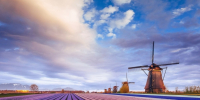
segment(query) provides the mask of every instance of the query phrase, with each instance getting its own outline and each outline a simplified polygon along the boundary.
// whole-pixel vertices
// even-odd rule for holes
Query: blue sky
[[[0,66],[1,70],[0,83],[18,83],[30,85],[37,84],[41,90],[44,89],[63,88],[70,87],[79,90],[99,91],[114,85],[117,83],[121,87],[121,82],[126,80],[125,76],[127,71],[129,80],[137,83],[130,85],[130,90],[139,91],[144,91],[144,87],[146,83],[147,77],[141,70],[128,72],[128,67],[151,64],[152,42],[155,41],[155,63],[160,64],[180,61],[180,65],[166,66],[168,67],[164,82],[165,86],[170,90],[175,90],[175,87],[179,87],[180,90],[183,90],[185,86],[200,85],[199,75],[200,37],[199,31],[200,21],[200,2],[197,0],[100,0],[61,0],[57,1],[53,0],[38,0],[32,1],[22,0],[10,2],[4,0],[0,0],[0,57]]]

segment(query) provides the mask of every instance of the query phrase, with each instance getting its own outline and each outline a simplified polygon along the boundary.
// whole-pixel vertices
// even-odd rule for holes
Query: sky
[[[7,0],[0,0],[0,83],[19,83],[26,85],[37,84],[41,90],[43,89],[64,88],[69,87],[78,90],[103,91],[104,88],[112,87],[116,84],[121,87],[123,81],[126,81],[126,72],[128,77],[128,82],[136,82],[129,85],[131,91],[143,91],[147,80],[147,77],[143,71],[139,70],[129,71],[127,67],[131,67],[151,64],[152,46],[153,41],[155,41],[154,63],[158,64],[178,62],[181,64],[162,67],[168,67],[164,79],[164,83],[168,90],[174,91],[177,86],[181,91],[187,86],[200,85],[200,34],[199,30],[200,22],[200,0],[14,0],[10,2]]]

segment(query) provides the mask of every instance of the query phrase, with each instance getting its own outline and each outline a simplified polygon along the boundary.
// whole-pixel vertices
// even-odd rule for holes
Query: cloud
[[[116,38],[116,34],[112,33],[108,33],[107,36],[109,37],[113,37],[114,40]]]
[[[93,26],[93,27],[95,30],[98,26],[104,24],[102,23],[106,23],[106,20],[98,20],[100,21],[96,21]]]
[[[0,66],[2,75],[0,78],[1,81],[7,83],[18,83],[29,84],[36,83],[42,88],[71,87],[75,89],[88,90],[103,89],[116,84],[116,82],[120,83],[125,80],[125,74],[129,66],[133,66],[151,64],[152,41],[155,41],[155,63],[166,63],[179,60],[181,64],[169,68],[165,80],[165,85],[166,85],[173,90],[174,84],[183,86],[186,85],[195,85],[199,83],[199,70],[193,71],[193,69],[198,69],[199,64],[200,40],[198,29],[193,29],[199,25],[197,19],[189,18],[184,18],[177,21],[177,22],[184,21],[185,30],[178,30],[178,32],[169,32],[158,28],[163,25],[171,26],[169,23],[173,17],[172,11],[166,11],[168,3],[156,0],[149,2],[138,0],[133,3],[140,9],[143,16],[141,17],[144,21],[139,29],[133,31],[130,27],[135,28],[135,24],[131,23],[134,18],[135,14],[133,10],[129,10],[121,14],[121,11],[117,10],[118,11],[111,10],[107,12],[100,12],[96,15],[104,14],[101,19],[91,24],[85,23],[84,12],[84,7],[88,5],[82,0],[72,0],[74,1],[61,0],[57,1],[53,0],[49,0],[43,1],[39,0],[31,1],[23,0],[8,2],[5,0],[0,0],[0,13],[4,13],[0,15],[0,22],[4,24],[0,26],[0,57]],[[129,80],[137,83],[133,86],[130,85],[130,90],[144,90],[147,78],[143,72],[128,73]],[[95,24],[102,25],[102,27],[95,28]],[[88,17],[92,22],[96,16],[94,17]],[[112,39],[100,39],[105,37],[114,38]],[[97,34],[96,30],[104,30]],[[185,83],[178,83],[177,80],[181,82],[186,81]],[[130,78],[136,76],[141,75],[137,78]],[[105,14],[114,15],[111,17]],[[100,34],[100,33],[108,32],[105,34]],[[192,80],[195,83],[188,82]],[[90,27],[94,24],[93,28]],[[149,22],[154,24],[153,26]],[[126,26],[130,24],[127,28]]]
[[[95,17],[96,11],[95,9],[92,9],[88,11],[84,14],[84,18],[88,21],[94,21],[92,19]]]
[[[136,24],[133,24],[131,27],[134,29],[136,29]]]
[[[193,6],[190,5],[187,7],[174,10],[172,11],[174,12],[172,12],[175,17],[176,17],[188,11],[192,10],[191,7]]]
[[[101,21],[102,20],[106,20],[109,16],[110,17],[111,14],[117,11],[118,11],[118,7],[115,7],[110,5],[109,7],[106,7],[102,10],[99,11],[103,14],[100,16]]]
[[[94,1],[92,0],[84,0],[84,2],[85,4],[89,5]]]
[[[117,11],[118,11],[118,7],[115,7],[110,5],[109,7],[105,7],[105,8],[99,11],[102,13],[100,17],[100,20],[99,21],[95,21],[93,27],[95,30],[99,25],[103,25],[101,24],[106,23],[107,24],[109,20],[108,17],[109,19],[110,15]]]
[[[33,84],[31,83],[39,84],[39,86],[44,87],[53,88],[58,87],[58,85],[66,87],[66,85],[70,87],[77,87],[74,89],[99,88],[103,88],[107,83],[101,84],[97,84],[101,81],[111,82],[113,74],[114,74],[111,69],[114,67],[124,66],[125,63],[117,62],[115,61],[122,61],[120,60],[126,56],[119,50],[114,50],[114,48],[105,48],[97,45],[95,38],[99,36],[94,29],[90,28],[88,24],[85,24],[83,19],[84,13],[83,9],[82,9],[85,5],[82,0],[78,0],[68,1],[64,0],[56,1],[52,0],[47,2],[45,1],[34,1],[21,0],[20,2],[14,1],[9,3],[5,1],[0,1],[0,9],[5,8],[4,10],[0,10],[0,13],[5,13],[2,15],[0,15],[0,20],[7,25],[4,27],[0,27],[0,41],[3,45],[0,45],[0,54],[3,59],[0,59],[1,65],[0,63],[1,72],[7,72],[3,75],[13,79],[11,81],[1,76],[1,80],[5,82],[23,82],[27,84]],[[50,80],[54,80],[54,82],[46,83]],[[111,34],[111,36],[116,37],[115,34]],[[102,19],[100,22],[101,23],[105,22]],[[26,30],[28,26],[31,30]],[[4,51],[9,48],[9,51]],[[70,76],[65,78],[65,75]],[[62,84],[66,82],[69,84]],[[111,59],[114,57],[116,59]],[[125,69],[120,71],[125,71]],[[94,85],[95,83],[98,87]],[[106,74],[103,72],[107,72]],[[72,76],[73,78],[69,78]]]
[[[134,0],[134,5],[140,8],[140,9],[145,15],[144,17],[146,21],[145,22],[150,21],[154,22],[154,27],[155,25],[158,26],[160,28],[166,28],[170,22],[170,21],[173,17],[173,13],[172,15],[171,11],[167,11],[166,9],[168,6],[169,4],[170,6],[169,2],[159,1],[155,0],[151,0],[151,2],[146,2],[146,0]],[[145,24],[149,24],[147,23],[145,23]],[[143,22],[143,26],[144,24]]]
[[[128,24],[129,24],[134,17],[135,14],[133,10],[127,10],[124,14],[124,18],[120,19],[116,19],[111,21],[110,24],[111,28],[116,28],[120,29],[123,28]]]
[[[100,17],[100,19],[106,19],[111,15],[109,14],[102,14]]]
[[[102,34],[98,34],[97,37],[103,39],[104,38]]]
[[[118,7],[115,7],[110,5],[109,7],[106,7],[102,10],[99,12],[106,13],[113,13],[117,11],[118,11]]]
[[[38,83],[44,79],[39,77],[47,77],[48,79],[55,78],[59,78],[58,81],[65,80],[67,78],[60,77],[57,73],[68,73],[75,76],[78,74],[83,77],[88,75],[84,74],[87,68],[92,69],[94,73],[95,71],[89,63],[90,56],[87,54],[93,53],[90,51],[95,51],[96,42],[95,40],[97,35],[95,30],[91,29],[88,24],[84,24],[83,16],[84,12],[81,7],[84,7],[84,2],[80,0],[70,1],[62,0],[56,3],[54,0],[46,2],[44,1],[30,1],[22,0],[19,2],[14,2],[7,4],[9,2],[1,1],[0,4],[0,8],[6,8],[6,10],[0,10],[0,13],[4,13],[4,15],[0,15],[0,19],[5,23],[10,25],[6,27],[0,27],[1,37],[7,38],[9,40],[0,40],[6,45],[1,45],[0,55],[4,57],[6,63],[12,62],[13,65],[1,65],[2,71],[9,72],[8,74],[23,76],[23,82],[33,82],[28,79],[38,78],[38,81],[35,81]],[[40,70],[44,76],[29,71],[31,70]],[[9,52],[5,53],[5,49],[11,49]],[[14,50],[17,46],[21,50]],[[2,66],[7,66],[7,68],[2,69]],[[27,26],[31,28],[30,30],[27,30]],[[84,58],[86,54],[89,58]],[[76,81],[70,79],[67,81]],[[13,77],[14,79],[19,78],[17,77]],[[17,68],[20,71],[16,71]],[[74,71],[76,73],[70,73]],[[15,10],[11,9],[15,8]],[[23,19],[25,20],[18,20]],[[37,15],[36,11],[37,9]]]
[[[132,2],[130,1],[132,0],[111,0],[115,3],[114,4],[118,5],[122,5],[128,3]]]

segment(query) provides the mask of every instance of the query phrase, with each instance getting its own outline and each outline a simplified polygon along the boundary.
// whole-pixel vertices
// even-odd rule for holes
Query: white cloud
[[[117,29],[123,28],[128,24],[130,23],[133,18],[135,13],[134,12],[133,10],[129,10],[125,12],[124,15],[125,17],[122,19],[117,19],[113,20],[110,22],[110,26],[113,28],[119,28]]]
[[[136,29],[136,24],[133,24],[131,27],[134,29]]]
[[[104,38],[102,34],[97,34],[97,37],[103,39]]]
[[[191,7],[193,6],[189,5],[188,7],[178,9],[174,10],[173,9],[173,14],[175,17],[180,15],[188,11],[192,10]]]
[[[179,23],[182,24],[186,23],[185,22],[181,20]]]
[[[90,4],[94,1],[92,0],[84,0],[85,6],[91,5]]]
[[[116,34],[112,33],[108,33],[107,36],[109,37],[113,37],[114,40],[116,38]]]
[[[113,0],[114,4],[118,5],[122,5],[128,3],[132,2],[130,1],[132,0]]]
[[[113,30],[114,29],[110,27],[108,28],[109,32],[112,32]]]
[[[104,9],[100,11],[102,13],[100,17],[100,21],[96,21],[94,25],[93,26],[94,29],[96,29],[96,27],[104,23],[106,23],[106,21],[108,18],[108,16],[109,18],[111,14],[117,11],[118,11],[118,7],[114,7],[110,5],[109,7],[105,7]]]
[[[109,14],[102,14],[100,17],[100,19],[106,19],[111,15]]]
[[[94,18],[96,13],[96,11],[97,10],[93,9],[89,11],[84,14],[84,18],[88,21],[93,21],[92,18]]]
[[[109,7],[106,7],[102,10],[99,12],[106,13],[113,13],[117,11],[118,11],[118,7],[114,7],[110,5]]]
[[[104,23],[106,23],[106,21],[104,20],[98,20],[100,21],[96,21],[93,26],[94,29],[98,28],[96,27]]]
[[[116,28],[120,29],[125,27],[126,25],[130,23],[133,18],[135,13],[134,14],[133,10],[129,10],[124,13],[124,18],[120,19],[117,19],[111,20],[109,24],[110,24],[110,27],[108,28],[109,32],[107,35],[109,37],[113,37],[113,39],[116,38],[116,34],[113,33],[113,29]],[[136,25],[135,26],[136,28]]]

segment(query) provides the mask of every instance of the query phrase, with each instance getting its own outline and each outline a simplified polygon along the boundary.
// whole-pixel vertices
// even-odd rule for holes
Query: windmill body
[[[158,66],[155,64],[151,65],[151,67],[147,70],[149,71],[147,80],[146,85],[144,89],[145,89],[145,92],[155,92],[157,93],[164,92],[166,88],[163,81],[162,77],[162,73],[160,72],[164,69],[162,69]]]
[[[108,88],[108,89],[107,93],[111,93],[111,88]]]
[[[118,87],[119,86],[113,86],[113,93],[117,93]]]
[[[146,85],[144,89],[145,89],[145,92],[151,92],[149,93],[157,92],[155,93],[165,92],[166,87],[165,87],[162,77],[162,73],[160,72],[164,69],[159,67],[162,66],[171,65],[178,64],[180,63],[176,63],[162,64],[156,65],[154,62],[154,43],[153,41],[153,45],[152,58],[152,64],[150,66],[146,65],[142,66],[130,67],[127,69],[134,69],[141,68],[145,73],[147,73],[143,70],[147,70],[149,71],[147,79]],[[142,69],[143,68],[147,68],[145,67],[150,67],[147,69]]]
[[[107,93],[107,89],[104,89],[104,93]]]
[[[122,82],[122,87],[120,89],[120,93],[128,93],[129,91],[129,84],[132,83],[134,84],[136,82],[128,82],[127,73],[126,74],[127,81]]]
[[[127,81],[123,82],[122,83],[122,87],[120,89],[120,93],[128,93],[129,91],[129,86]]]

